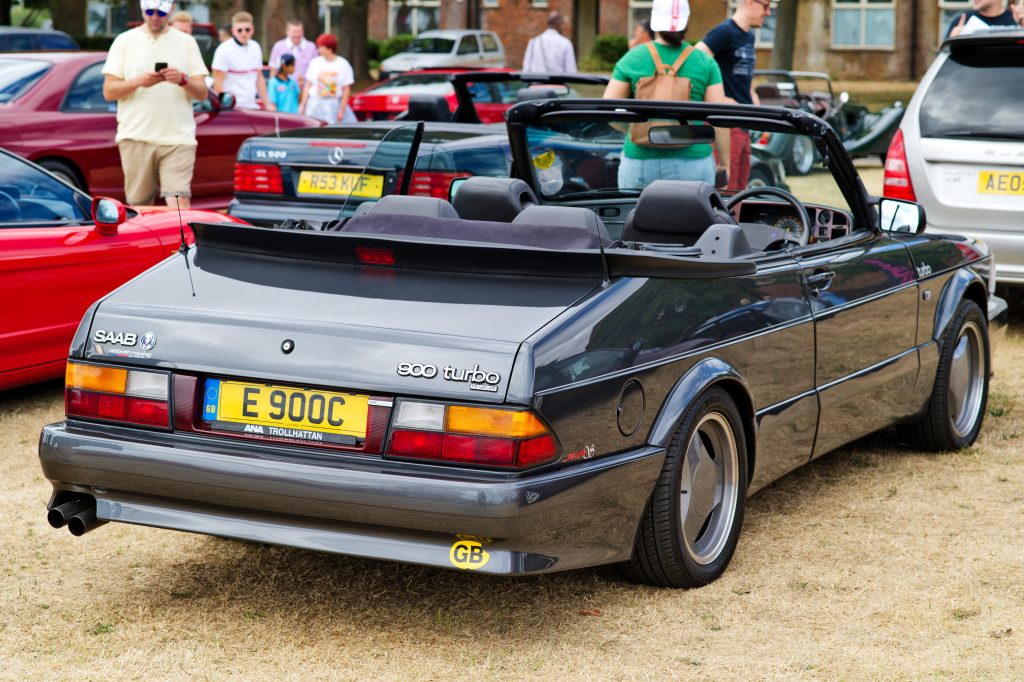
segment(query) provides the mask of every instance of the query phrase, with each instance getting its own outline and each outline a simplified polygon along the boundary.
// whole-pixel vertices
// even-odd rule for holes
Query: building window
[[[646,21],[650,21],[652,8],[652,0],[629,0],[629,15],[628,36],[632,36],[632,33],[636,25]]]
[[[895,0],[833,0],[832,9],[832,47],[843,48],[893,48],[895,32]]]
[[[403,2],[391,0],[389,7],[389,35],[408,34],[416,35],[425,31],[438,29],[440,25],[440,0],[407,0]]]
[[[773,0],[771,4],[771,14],[765,18],[762,28],[754,29],[755,37],[755,46],[758,48],[770,48],[774,46],[774,36],[776,24],[776,18],[775,13],[777,9],[777,2]],[[729,5],[729,16],[731,16],[737,5],[737,0],[730,0]]]
[[[334,33],[334,29],[340,27],[342,20],[341,14],[344,3],[343,0],[320,0],[319,5],[319,16],[321,28],[323,33]]]
[[[499,0],[482,0],[481,5],[484,8],[499,8]]]
[[[548,8],[548,0],[531,0],[531,8]]]
[[[968,12],[972,9],[972,4],[971,0],[939,0],[940,15],[938,31],[940,44],[944,40],[951,22],[961,14]]]

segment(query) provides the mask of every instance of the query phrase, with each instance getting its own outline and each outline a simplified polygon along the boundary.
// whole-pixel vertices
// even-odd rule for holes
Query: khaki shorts
[[[125,192],[127,203],[135,205],[144,205],[153,203],[157,194],[164,198],[178,195],[184,198],[191,198],[190,188],[195,164],[196,146],[176,145],[156,145],[133,140],[121,140],[118,145],[125,182]]]

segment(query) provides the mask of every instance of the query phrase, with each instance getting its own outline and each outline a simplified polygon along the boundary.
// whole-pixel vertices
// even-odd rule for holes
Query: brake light
[[[916,201],[916,196],[913,187],[908,167],[902,130],[898,129],[891,142],[887,152],[884,170],[883,193],[885,197],[910,201]]]
[[[355,249],[357,257],[360,263],[368,265],[375,265],[392,266],[396,263],[393,251],[387,248],[365,247],[360,246]]]
[[[169,377],[166,373],[69,362],[66,367],[65,382],[65,410],[68,417],[83,417],[166,428],[170,428]]]
[[[409,195],[426,196],[448,200],[450,187],[453,180],[470,177],[468,173],[462,172],[436,171],[416,171],[413,175],[409,190]]]
[[[283,194],[283,187],[281,171],[279,166],[247,163],[236,163],[234,174],[234,192]]]
[[[493,408],[418,402],[403,400],[397,403],[392,433],[385,453],[386,457],[402,457],[513,468],[525,468],[548,462],[556,458],[560,451],[557,441],[537,415],[529,409]]]

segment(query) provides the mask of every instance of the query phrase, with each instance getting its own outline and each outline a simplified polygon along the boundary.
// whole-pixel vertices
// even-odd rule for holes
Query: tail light
[[[916,196],[913,187],[908,167],[902,130],[898,129],[892,140],[888,149],[884,168],[883,195],[890,198],[912,201],[916,201]]]
[[[170,428],[169,373],[69,362],[66,367],[65,384],[65,410],[68,417],[82,417],[165,428]]]
[[[433,171],[416,171],[413,175],[409,190],[409,195],[425,196],[448,200],[450,187],[453,180],[470,177],[469,173],[463,172]]]
[[[386,457],[416,458],[447,462],[513,468],[525,468],[551,461],[559,455],[560,449],[555,437],[535,413],[530,409],[496,408],[418,402],[403,400],[397,404],[391,436],[385,453]]]
[[[280,167],[275,165],[252,164],[248,163],[236,163],[234,173],[234,191],[246,193],[266,193],[283,194],[283,185]]]

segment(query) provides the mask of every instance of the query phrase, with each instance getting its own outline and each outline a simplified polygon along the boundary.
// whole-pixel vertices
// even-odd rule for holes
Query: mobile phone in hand
[[[159,72],[163,70],[168,68],[168,63],[164,62],[156,62],[154,71]]]

